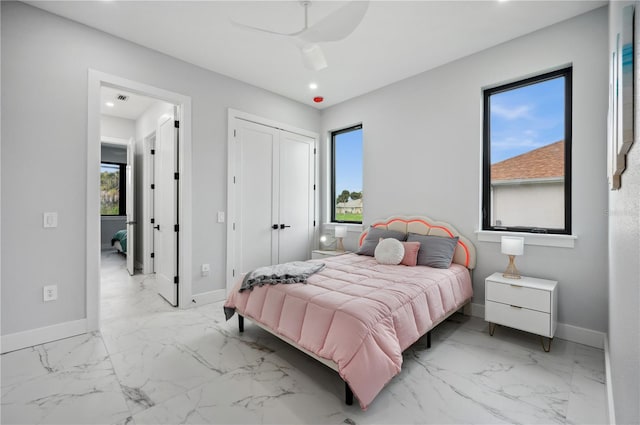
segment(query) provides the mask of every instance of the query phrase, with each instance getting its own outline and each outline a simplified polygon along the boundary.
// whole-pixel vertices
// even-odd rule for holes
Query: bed
[[[127,250],[127,230],[123,229],[116,232],[111,240],[111,245],[117,250],[121,253],[126,254]]]
[[[236,312],[239,317],[239,326],[242,333],[245,317],[269,332],[335,370],[345,382],[346,402],[351,404],[355,395],[364,411],[389,381],[400,372],[402,364],[402,352],[425,334],[430,347],[430,330],[470,302],[472,295],[471,271],[475,266],[475,247],[449,223],[434,221],[427,217],[412,217],[396,216],[373,223],[359,238],[360,252],[373,240],[370,236],[377,232],[398,233],[414,238],[428,237],[453,244],[453,254],[449,268],[436,268],[420,265],[414,266],[380,264],[375,257],[353,253],[309,261],[325,263],[325,267],[308,278],[306,283],[267,285],[256,287],[250,291],[238,292],[242,279],[238,281],[226,300],[224,307],[228,319]]]

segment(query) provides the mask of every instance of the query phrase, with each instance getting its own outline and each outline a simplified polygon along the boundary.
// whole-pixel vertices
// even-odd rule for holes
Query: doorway
[[[101,119],[101,91],[106,90],[114,90],[125,96],[129,94],[149,100],[171,105],[170,111],[156,118],[152,126],[155,130],[146,132],[139,131],[154,118],[147,117],[147,121],[135,123],[133,127],[138,130],[134,138],[140,147],[140,153],[135,162],[143,167],[136,186],[137,192],[145,193],[144,185],[150,175],[148,171],[149,159],[145,159],[144,148],[154,142],[153,147],[157,149],[158,139],[158,129],[161,123],[170,121],[173,132],[175,168],[171,173],[171,181],[175,188],[171,190],[172,206],[170,210],[175,212],[175,217],[190,217],[191,207],[191,132],[190,128],[191,102],[189,97],[130,80],[92,70],[89,70],[88,142],[87,151],[88,158],[87,179],[87,241],[86,252],[87,294],[86,304],[87,308],[88,330],[98,330],[100,321],[100,250],[101,246],[99,201],[100,195],[101,131],[102,126]],[[170,302],[175,306],[186,308],[189,304],[180,300],[191,300],[191,228],[189,220],[181,220],[170,226],[165,226],[167,231],[171,230],[174,240],[175,260],[161,261],[173,266],[171,281],[171,286],[175,295]],[[138,231],[133,230],[131,234],[139,243],[139,248],[133,251],[133,256],[138,251],[140,259],[136,258],[139,269],[148,271],[150,267],[145,265],[144,253],[150,249],[148,232],[144,232],[145,216],[150,213],[149,207],[153,203],[138,196],[133,202],[138,205],[140,211],[135,214],[134,225],[140,224]],[[154,246],[154,259],[158,260],[158,253]],[[151,217],[147,222],[151,229]]]

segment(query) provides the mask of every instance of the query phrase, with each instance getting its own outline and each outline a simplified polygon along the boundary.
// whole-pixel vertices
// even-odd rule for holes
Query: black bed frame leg
[[[244,332],[244,317],[240,315],[238,315],[238,318],[239,332]]]
[[[353,405],[353,393],[349,386],[347,382],[345,380],[345,403],[350,406]]]
[[[427,349],[431,348],[431,331],[428,331],[427,334]]]

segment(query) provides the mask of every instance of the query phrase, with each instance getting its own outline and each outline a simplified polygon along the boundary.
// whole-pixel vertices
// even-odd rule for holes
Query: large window
[[[331,221],[343,223],[362,223],[363,201],[362,183],[363,169],[363,151],[362,124],[352,127],[332,132],[331,137],[331,162],[332,166],[331,185]]]
[[[113,163],[107,162],[101,162],[100,185],[100,205],[101,215],[114,216],[121,216],[126,215],[125,177],[126,169],[126,164]]]
[[[566,68],[484,91],[483,197],[483,230],[500,230],[525,232],[571,234],[571,106],[572,68]]]

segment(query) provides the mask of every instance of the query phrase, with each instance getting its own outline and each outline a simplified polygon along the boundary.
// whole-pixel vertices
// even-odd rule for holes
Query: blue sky
[[[345,189],[351,192],[358,192],[362,191],[362,179],[363,173],[362,160],[363,156],[362,143],[362,129],[349,132],[343,133],[336,136],[336,196],[340,194]]]
[[[491,164],[495,163],[564,139],[564,78],[560,77],[551,80],[491,95],[490,99],[491,123]]]
[[[119,166],[114,164],[109,164],[101,163],[101,172],[105,172],[115,173],[119,172]]]

